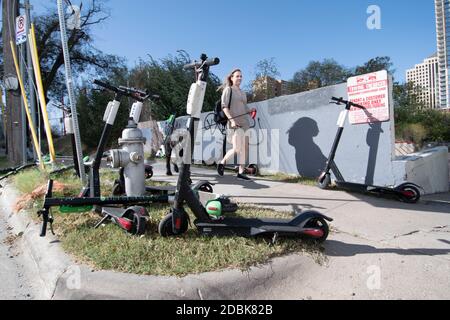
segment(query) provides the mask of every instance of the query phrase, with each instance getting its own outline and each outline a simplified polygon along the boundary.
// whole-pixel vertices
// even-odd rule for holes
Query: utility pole
[[[28,160],[28,151],[27,153],[28,148],[27,141],[28,141],[27,136],[27,121],[26,114],[24,111],[25,105],[23,99],[21,99],[21,108],[22,112],[21,116],[22,130],[21,142],[22,150],[22,165],[26,165]],[[21,44],[20,46],[19,44],[19,61],[20,71],[22,79],[26,79],[24,77],[24,71],[25,67],[24,58],[25,45]]]
[[[29,94],[31,118],[34,124],[38,124],[36,117],[37,114],[36,109],[36,99],[34,77],[34,73],[30,45],[28,40],[25,45],[26,46],[27,56],[28,78]],[[30,10],[31,12],[32,7],[29,0],[24,0],[24,6],[26,17],[27,23],[26,28],[27,38],[30,33],[31,23],[32,23],[31,19],[31,15]],[[39,141],[41,135],[40,126],[38,126],[37,131],[39,137]],[[34,161],[38,157],[34,151]]]
[[[21,164],[23,160],[22,139],[22,128],[27,124],[22,122],[22,118],[23,108],[21,108],[21,104],[22,98],[19,90],[7,90],[6,94],[6,110],[7,122],[6,126],[8,153],[8,160],[15,165]],[[8,45],[11,41],[15,42],[15,28],[16,18],[19,13],[19,5],[18,0],[2,0],[3,34],[3,43],[4,71],[5,77],[16,78],[17,77],[12,54],[10,46]]]

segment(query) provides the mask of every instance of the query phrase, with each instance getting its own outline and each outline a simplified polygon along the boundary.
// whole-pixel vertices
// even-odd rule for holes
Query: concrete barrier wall
[[[294,95],[281,97],[249,105],[258,109],[258,119],[255,131],[250,134],[251,147],[249,163],[257,163],[263,173],[282,173],[317,178],[324,169],[336,135],[338,118],[344,107],[329,103],[331,96],[347,98],[347,84],[341,84]],[[373,124],[351,125],[347,119],[344,132],[336,156],[336,162],[346,181],[371,185],[395,186],[407,181],[421,185],[427,194],[448,191],[448,174],[447,155],[442,148],[435,151],[396,160],[395,149],[395,132],[393,103],[391,103],[391,121]],[[223,136],[217,128],[205,129],[205,123],[213,121],[211,113],[203,113],[193,158],[197,162],[216,163],[222,159]]]
[[[447,147],[438,147],[418,153],[409,155],[404,157],[400,157],[393,162],[395,175],[395,184],[398,184],[406,180],[415,183],[424,189],[425,194],[431,194],[447,192],[449,191],[449,182],[448,149]]]
[[[271,163],[267,163],[263,157],[259,157],[258,162],[263,171],[275,173],[280,172],[315,178],[324,170],[337,130],[337,121],[340,113],[345,107],[329,103],[331,96],[347,98],[347,84],[342,84],[334,86],[289,96],[285,96],[249,105],[258,109],[258,116],[260,120],[261,129],[267,130],[269,137],[260,134],[261,145],[257,146],[253,145],[250,151],[251,156],[250,163],[257,163],[255,155],[267,153],[272,159]],[[336,161],[343,176],[349,181],[371,184],[390,185],[394,182],[394,175],[392,162],[395,142],[394,137],[393,122],[378,123],[373,125],[350,125],[347,119],[345,130],[336,157]],[[199,148],[203,138],[203,146],[196,151],[195,158],[211,162],[222,157],[221,151],[211,154],[210,150],[221,150],[222,139],[220,133],[211,138],[211,132],[204,132],[203,136],[196,141]],[[277,148],[271,152],[271,147],[272,140]],[[198,150],[205,150],[203,157]]]

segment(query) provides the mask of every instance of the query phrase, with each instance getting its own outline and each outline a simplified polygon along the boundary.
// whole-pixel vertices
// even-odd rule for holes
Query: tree
[[[68,35],[68,43],[74,77],[81,74],[99,77],[104,76],[112,66],[122,65],[122,59],[112,55],[105,54],[94,47],[92,33],[92,27],[101,23],[108,19],[109,15],[105,5],[108,0],[91,0],[88,6],[83,6],[81,17],[81,30],[72,30]],[[59,26],[59,19],[56,7],[53,5],[47,14],[42,15],[35,18],[37,48],[39,53],[46,100],[53,97],[60,99],[61,92],[65,92],[65,76],[63,68],[64,62]]]
[[[394,74],[396,69],[392,69],[393,65],[391,58],[387,56],[382,56],[384,57],[376,57],[371,59],[367,62],[361,66],[357,66],[355,69],[354,74],[355,76],[365,74],[376,72],[383,70],[387,70],[389,74]]]
[[[292,81],[292,88],[293,92],[300,92],[338,84],[346,81],[351,73],[349,69],[339,64],[333,59],[326,59],[321,62],[319,61],[311,61],[306,68],[295,73]]]
[[[255,68],[255,79],[263,78],[267,77],[276,78],[280,76],[281,75],[279,71],[274,57],[270,58],[267,58],[262,60],[258,62]]]
[[[78,91],[77,98],[77,107],[79,115],[79,124],[81,137],[84,144],[89,150],[96,148],[104,127],[104,123],[102,121],[108,102],[113,99],[114,94],[106,90],[94,88],[87,83]],[[112,129],[111,135],[108,146],[115,146],[127,122],[129,114],[129,107],[126,98],[122,98],[122,103],[117,115],[115,124]],[[109,72],[107,78],[103,80],[111,83],[115,85],[127,85],[128,70],[125,68],[117,68]]]

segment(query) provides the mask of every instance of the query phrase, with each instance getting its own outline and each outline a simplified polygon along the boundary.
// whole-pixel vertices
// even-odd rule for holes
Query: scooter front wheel
[[[173,229],[173,215],[171,211],[161,222],[160,222],[158,230],[160,236],[165,237],[171,237],[186,233],[188,229],[189,225],[189,222],[187,218],[183,218],[181,222],[181,226],[179,234],[175,234],[174,230]]]
[[[318,187],[323,190],[328,189],[331,183],[331,175],[328,173],[321,175],[318,180]]]

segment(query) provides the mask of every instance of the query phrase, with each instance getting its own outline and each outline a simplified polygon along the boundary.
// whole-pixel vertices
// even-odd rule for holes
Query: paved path
[[[30,300],[35,298],[34,291],[28,276],[27,269],[25,266],[26,262],[21,252],[20,244],[20,240],[12,235],[9,228],[4,221],[4,216],[0,214],[0,289],[0,300]]]
[[[251,298],[326,299],[398,299],[427,299],[431,298],[450,299],[450,193],[424,197],[420,203],[415,205],[363,195],[336,191],[321,190],[317,187],[283,183],[259,179],[250,183],[237,181],[230,173],[225,178],[218,178],[215,171],[193,168],[193,180],[204,179],[218,184],[214,186],[214,191],[219,194],[232,195],[236,201],[267,206],[277,210],[296,211],[316,210],[335,219],[332,224],[333,232],[325,245],[326,264],[320,267],[312,265],[306,266],[303,261],[297,268],[303,272],[287,274],[284,280],[279,281],[264,294],[262,290],[255,290],[258,294]],[[155,179],[167,180],[166,176],[157,174],[164,172],[157,163]],[[177,176],[170,179],[175,182]]]

